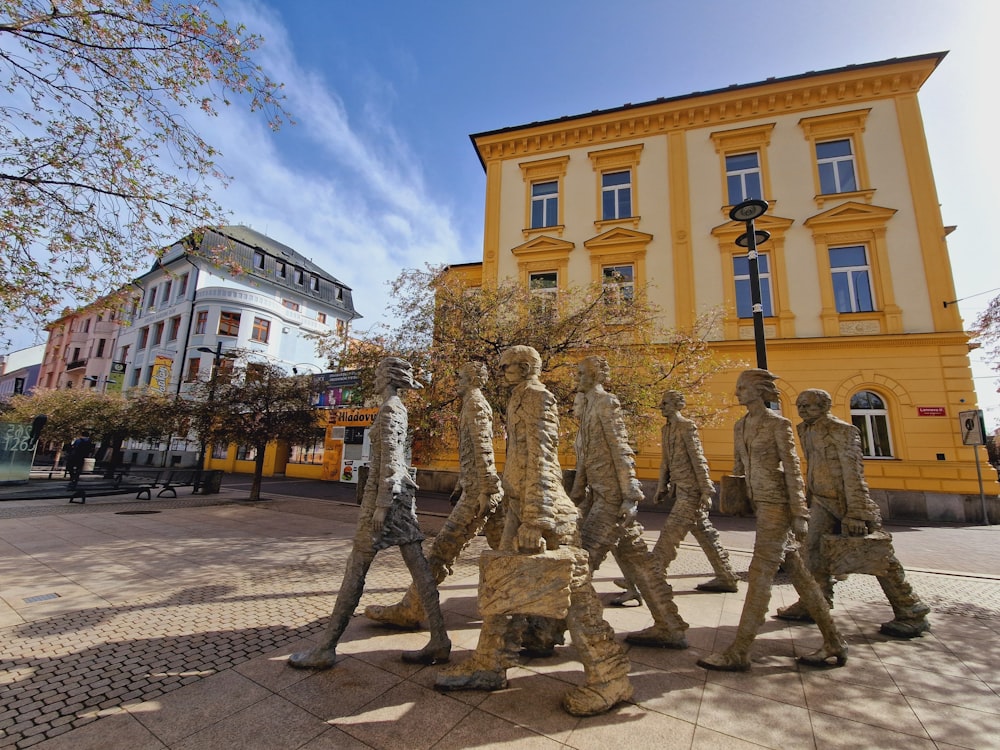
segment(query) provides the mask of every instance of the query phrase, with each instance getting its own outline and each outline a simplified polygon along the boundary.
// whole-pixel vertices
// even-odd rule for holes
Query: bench
[[[134,469],[126,464],[116,470],[112,479],[104,481],[78,483],[70,497],[69,503],[85,503],[87,497],[104,496],[130,493],[134,491],[137,499],[143,498],[150,501],[152,491],[158,489],[157,497],[162,497],[167,494],[172,497],[177,497],[177,487],[192,487],[193,493],[199,490],[202,478],[202,472],[196,468],[170,469]]]

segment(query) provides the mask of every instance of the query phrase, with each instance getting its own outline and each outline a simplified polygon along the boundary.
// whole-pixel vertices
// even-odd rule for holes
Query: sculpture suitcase
[[[719,510],[723,515],[746,516],[754,516],[754,510],[749,495],[745,476],[732,476],[724,475],[722,481],[719,496]]]
[[[853,573],[873,575],[884,575],[888,570],[888,561],[893,554],[891,535],[882,530],[863,536],[847,536],[828,534],[822,537],[822,554],[827,561],[831,575],[844,575]]]
[[[478,598],[479,609],[482,616],[523,614],[536,615],[560,619],[566,617],[570,601],[570,584],[574,562],[578,552],[569,547],[561,547],[556,550],[533,555],[488,550],[482,553],[480,560],[480,578]]]

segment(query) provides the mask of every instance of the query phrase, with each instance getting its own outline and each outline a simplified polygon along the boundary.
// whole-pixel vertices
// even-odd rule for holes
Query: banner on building
[[[150,384],[150,389],[165,395],[169,386],[170,380],[170,375],[173,363],[173,359],[164,355],[156,355],[152,368]]]
[[[359,371],[353,371],[321,373],[313,375],[313,384],[317,394],[314,406],[322,408],[334,408],[354,403],[358,386],[360,382]]]
[[[106,380],[105,392],[117,393],[122,391],[125,377],[126,366],[126,362],[112,362],[110,372]]]

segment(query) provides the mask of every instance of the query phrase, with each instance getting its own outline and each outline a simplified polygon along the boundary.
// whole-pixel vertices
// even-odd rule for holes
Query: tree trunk
[[[260,499],[260,492],[264,461],[264,457],[266,445],[257,446],[255,461],[254,473],[248,500],[255,501]]]

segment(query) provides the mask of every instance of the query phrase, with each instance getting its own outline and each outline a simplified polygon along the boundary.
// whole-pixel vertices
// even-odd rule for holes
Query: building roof
[[[248,227],[236,225],[226,225],[206,229],[202,234],[197,249],[193,248],[191,235],[175,244],[184,245],[186,255],[195,255],[223,265],[233,263],[241,268],[243,274],[322,302],[328,306],[341,309],[352,319],[363,317],[354,308],[351,288],[292,248]],[[318,289],[313,290],[307,278],[303,283],[296,283],[293,269],[301,269],[307,276],[319,279]],[[254,261],[257,252],[263,254],[263,269]],[[281,263],[285,264],[286,272],[283,276],[277,272]],[[158,271],[162,264],[158,259],[150,272]]]
[[[904,65],[929,61],[933,62],[932,70],[947,56],[947,51],[907,57],[886,59],[881,61],[857,64],[819,71],[813,71],[779,78],[771,77],[763,81],[744,84],[733,84],[726,87],[705,91],[698,91],[671,97],[663,97],[635,104],[631,103],[607,109],[597,109],[590,112],[566,116],[472,134],[469,136],[484,167],[485,162],[478,146],[477,140],[534,128],[538,128],[627,111],[634,111],[643,108],[683,102],[688,100],[742,92],[750,89],[784,85],[793,82],[894,65]]]

